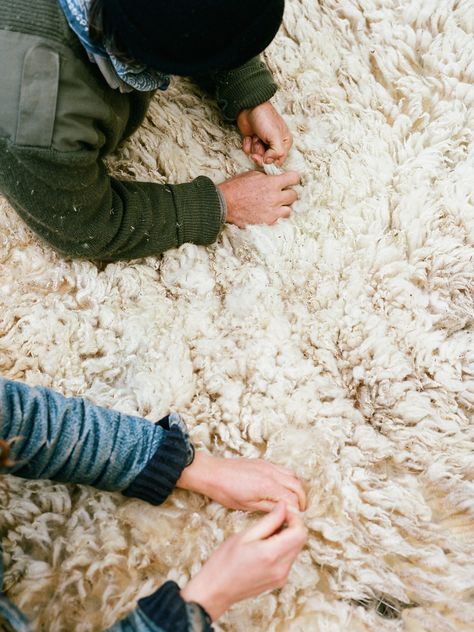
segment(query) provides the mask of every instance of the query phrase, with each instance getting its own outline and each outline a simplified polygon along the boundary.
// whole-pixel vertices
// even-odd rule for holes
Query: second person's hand
[[[303,547],[307,537],[307,533],[301,518],[288,510],[284,503],[279,503],[272,512],[261,519],[248,529],[229,538],[214,552],[198,574],[182,589],[181,594],[184,600],[198,603],[206,610],[213,620],[217,619],[233,604],[271,589],[280,588],[285,584],[292,565],[296,557]]]
[[[177,482],[178,487],[203,494],[218,502],[227,508],[246,511],[271,511],[279,501],[283,501],[289,506],[301,511],[306,510],[306,496],[301,483],[292,471],[285,468],[260,459],[232,458],[223,458],[215,457],[203,451],[198,451],[195,456],[193,463],[184,469],[180,478]]]

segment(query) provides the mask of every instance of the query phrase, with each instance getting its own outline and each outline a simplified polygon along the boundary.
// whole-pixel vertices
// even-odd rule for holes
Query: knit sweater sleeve
[[[254,107],[269,100],[275,94],[277,87],[270,72],[265,64],[259,57],[255,57],[241,67],[233,70],[217,72],[196,76],[195,79],[199,85],[214,95],[223,115],[224,119],[230,122],[235,120],[240,111],[244,109]]]
[[[161,254],[168,249],[189,242],[203,245],[211,243],[216,239],[222,224],[221,204],[216,187],[209,178],[201,176],[189,183],[175,185],[122,181],[109,176],[97,150],[87,148],[66,152],[51,149],[17,145],[0,138],[0,187],[22,219],[41,237],[62,254],[67,256],[107,261],[124,260]]]
[[[49,389],[41,387],[32,388],[22,383],[0,378],[0,439],[10,443],[9,464],[1,469],[0,473],[8,473],[29,479],[46,478],[62,482],[72,482],[92,485],[100,489],[122,491],[125,495],[140,498],[154,504],[162,503],[174,487],[183,469],[194,455],[187,434],[178,416],[171,415],[154,424],[146,420],[99,407],[79,398],[67,398]],[[124,619],[110,628],[110,632],[208,632],[212,630],[210,618],[201,606],[183,601],[178,586],[173,582],[167,582],[153,594],[139,601],[137,608]],[[22,616],[0,593],[0,611],[3,605],[10,618]]]
[[[5,471],[20,477],[32,479],[49,479],[61,482],[72,482],[90,485],[103,490],[117,491],[157,504],[163,502],[173,489],[189,459],[189,446],[187,436],[177,424],[169,424],[169,417],[159,425],[143,419],[96,406],[81,398],[67,398],[49,389],[41,387],[33,388],[19,382],[0,379],[0,438],[10,442],[10,464]]]
[[[150,596],[139,600],[137,608],[130,613],[127,617],[114,625],[106,632],[212,632],[211,619],[207,613],[199,604],[186,602],[182,599],[179,588],[175,582],[168,581]]]

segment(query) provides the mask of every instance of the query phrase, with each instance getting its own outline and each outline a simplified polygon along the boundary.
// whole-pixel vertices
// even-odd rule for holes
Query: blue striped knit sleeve
[[[32,388],[19,382],[0,379],[0,437],[11,443],[11,466],[7,468],[8,473],[31,479],[44,478],[62,482],[71,482],[91,485],[103,490],[117,491],[158,504],[171,492],[188,461],[188,445],[184,433],[176,426],[166,428],[143,419],[96,406],[80,398],[67,398],[45,387]]]

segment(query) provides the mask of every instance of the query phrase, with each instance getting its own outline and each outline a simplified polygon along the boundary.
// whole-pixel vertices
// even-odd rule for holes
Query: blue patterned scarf
[[[97,64],[108,84],[113,88],[124,92],[128,92],[134,89],[138,91],[152,91],[157,89],[164,90],[168,88],[170,81],[170,76],[151,69],[144,65],[138,64],[124,63],[120,61],[104,46],[99,46],[91,42],[88,27],[88,17],[91,0],[59,0],[60,5],[71,28],[78,37],[88,53],[90,60]]]

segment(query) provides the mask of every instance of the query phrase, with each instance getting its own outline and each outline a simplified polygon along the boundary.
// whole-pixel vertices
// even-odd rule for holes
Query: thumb
[[[282,143],[278,142],[276,143],[272,143],[272,146],[268,149],[266,151],[264,156],[264,160],[263,160],[265,164],[270,164],[277,161],[282,159],[285,155],[285,149]]]
[[[287,510],[285,502],[279,502],[272,511],[262,518],[251,527],[244,532],[243,539],[246,542],[265,539],[272,535],[283,525],[287,518]]]

